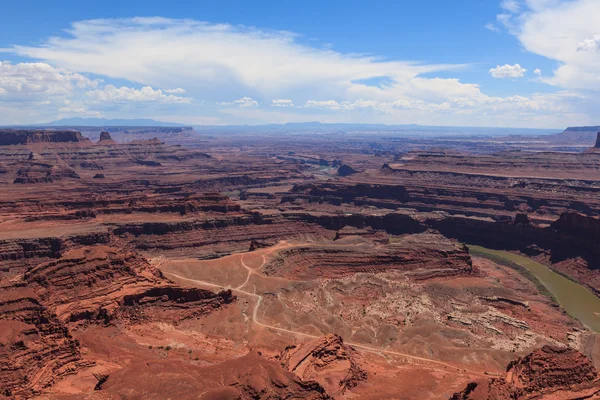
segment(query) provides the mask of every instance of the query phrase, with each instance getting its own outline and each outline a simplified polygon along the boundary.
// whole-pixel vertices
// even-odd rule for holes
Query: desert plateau
[[[585,152],[523,151],[499,141],[454,147],[435,139],[399,142],[350,132],[337,140],[301,133],[283,138],[253,134],[204,135],[186,127],[184,141],[178,129],[146,128],[152,139],[113,129],[94,135],[93,131],[0,129],[0,328],[0,390],[5,398],[77,399],[188,399],[440,399],[567,399],[600,397],[600,317],[600,219],[600,155],[593,146]],[[561,277],[587,296],[564,296],[544,272]]]

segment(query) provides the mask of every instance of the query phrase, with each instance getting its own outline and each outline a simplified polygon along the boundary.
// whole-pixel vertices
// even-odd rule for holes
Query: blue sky
[[[424,0],[419,2],[379,1],[221,1],[217,2],[111,1],[22,1],[3,3],[0,38],[0,124],[35,123],[66,117],[151,118],[195,124],[250,124],[310,121],[339,122],[415,123],[441,125],[551,127],[600,123],[594,112],[599,105],[600,77],[600,3],[596,0],[463,0],[459,2]]]

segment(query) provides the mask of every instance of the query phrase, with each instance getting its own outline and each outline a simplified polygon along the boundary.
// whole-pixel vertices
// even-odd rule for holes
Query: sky
[[[256,1],[112,1],[53,1],[9,0],[2,5],[0,31],[0,125],[42,123],[64,118],[145,118],[196,125],[259,124],[318,121],[331,122],[546,128],[600,124],[600,0],[488,0],[354,1],[350,0]]]

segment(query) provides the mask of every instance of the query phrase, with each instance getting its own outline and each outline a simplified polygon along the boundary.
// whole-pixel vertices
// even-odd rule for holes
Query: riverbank
[[[472,255],[486,258],[514,269],[532,281],[541,293],[549,296],[553,299],[568,313],[573,317],[577,319],[589,329],[595,332],[600,332],[600,298],[587,288],[555,272],[546,266],[523,256],[505,251],[488,249],[480,246],[468,245]]]

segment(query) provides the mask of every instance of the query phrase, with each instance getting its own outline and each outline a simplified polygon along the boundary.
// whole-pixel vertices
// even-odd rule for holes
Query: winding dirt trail
[[[263,267],[266,263],[266,256],[270,254],[277,249],[281,248],[284,243],[280,243],[262,255],[263,261],[261,265],[254,269],[246,265],[243,260],[244,254],[240,257],[241,264],[248,270],[248,275],[246,279],[242,284],[235,288],[228,287],[208,282],[185,277],[171,272],[163,271],[164,274],[172,276],[179,279],[207,286],[224,290],[230,290],[237,293],[250,296],[256,298],[256,302],[252,314],[252,322],[259,326],[276,331],[309,338],[317,339],[321,337],[316,335],[308,334],[303,332],[287,329],[263,323],[258,320],[258,311],[261,305],[263,299],[262,295],[240,289],[248,283],[250,276]],[[498,375],[493,373],[489,373],[485,374],[480,372],[458,367],[451,364],[436,360],[412,355],[405,353],[389,350],[385,350],[354,342],[346,342],[346,344],[365,351],[381,355],[382,354],[403,357],[411,360],[433,364],[446,368],[450,368],[461,373],[466,372],[476,375],[486,377]]]

